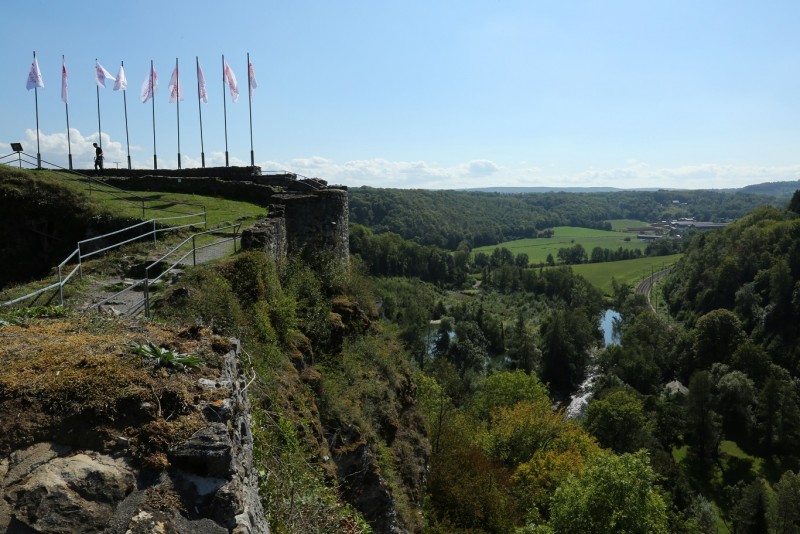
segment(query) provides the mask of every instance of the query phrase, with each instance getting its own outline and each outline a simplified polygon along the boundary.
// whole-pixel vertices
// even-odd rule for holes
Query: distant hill
[[[509,194],[528,193],[548,193],[555,192],[586,193],[613,192],[625,190],[615,187],[487,187],[483,188],[478,188],[460,189],[459,191]],[[656,190],[655,188],[650,190]]]
[[[795,191],[800,190],[800,180],[795,181],[775,182],[769,182],[745,186],[737,191],[739,191],[747,193],[765,195],[787,199],[791,198]]]
[[[560,192],[524,193],[440,190],[407,190],[361,187],[349,189],[350,222],[367,226],[377,233],[392,232],[423,245],[435,245],[454,251],[464,239],[473,247],[492,245],[515,239],[537,237],[542,230],[559,226],[572,226],[610,230],[609,219],[633,219],[645,221],[657,221],[693,217],[701,221],[725,222],[741,217],[763,204],[786,204],[772,197],[736,192],[707,191],[628,191],[622,190],[578,193]]]
[[[631,191],[643,192],[650,191],[692,191],[688,189],[660,188],[639,188],[597,187],[570,187],[542,186],[540,187],[493,187],[460,189],[459,191],[508,194],[541,193],[555,193],[559,192],[572,193],[601,193]],[[800,180],[795,181],[769,182],[749,185],[739,188],[706,189],[712,191],[720,191],[728,193],[734,193],[738,192],[770,196],[780,198],[790,198],[796,190],[800,189]]]

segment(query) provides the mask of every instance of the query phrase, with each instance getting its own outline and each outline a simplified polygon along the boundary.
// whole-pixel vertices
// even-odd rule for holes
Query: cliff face
[[[246,381],[238,364],[239,345],[201,330],[172,331],[152,326],[128,325],[101,318],[70,320],[38,320],[24,327],[9,325],[0,326],[0,359],[5,363],[0,378],[0,417],[4,432],[0,440],[0,531],[35,533],[94,532],[267,533],[268,529],[257,491],[257,478],[253,469],[253,442],[249,419],[250,409],[245,390]],[[197,369],[182,371],[156,366],[126,352],[124,342],[143,342],[145,337],[201,357],[204,363]]]

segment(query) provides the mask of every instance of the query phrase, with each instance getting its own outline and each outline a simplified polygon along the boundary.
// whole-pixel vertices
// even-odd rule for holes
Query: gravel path
[[[106,313],[118,316],[144,316],[145,308],[144,283],[143,279],[135,279],[116,277],[100,278],[91,280],[87,298],[80,308],[85,311],[92,309],[96,309],[102,313]],[[234,245],[231,239],[197,248],[194,255],[190,254],[181,260],[180,264],[164,275],[158,284],[170,284],[183,273],[183,266],[188,266],[205,263],[229,256],[234,253]],[[172,264],[179,257],[188,252],[184,249],[165,259],[165,263]]]

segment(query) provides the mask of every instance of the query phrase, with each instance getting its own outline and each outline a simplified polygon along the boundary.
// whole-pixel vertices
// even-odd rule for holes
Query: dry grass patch
[[[229,343],[205,329],[174,330],[160,325],[128,323],[98,316],[80,316],[52,319],[36,319],[25,325],[7,325],[0,327],[0,429],[0,451],[2,455],[40,441],[49,441],[107,452],[123,445],[150,467],[167,467],[159,460],[169,447],[187,438],[205,424],[199,410],[200,401],[212,401],[228,392],[223,388],[210,392],[200,387],[197,381],[202,377],[214,378],[218,376],[223,354],[230,349]],[[204,362],[197,368],[178,371],[155,367],[130,351],[126,344],[147,342],[197,356]]]

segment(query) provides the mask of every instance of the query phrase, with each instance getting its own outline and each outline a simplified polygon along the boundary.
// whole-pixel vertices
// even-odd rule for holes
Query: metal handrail
[[[156,228],[157,221],[204,216],[203,225],[206,226],[205,212],[198,214],[159,218],[141,222],[109,233],[79,241],[76,249],[65,258],[58,266],[58,282],[41,289],[9,301],[0,303],[0,306],[9,306],[21,301],[38,296],[47,291],[58,287],[60,303],[63,307],[63,288],[77,270],[82,280],[82,264],[84,259],[121,246],[143,238],[152,234],[155,242],[159,232],[173,231],[184,228],[195,226],[195,224],[186,224],[178,226],[171,226],[164,228]],[[137,236],[85,254],[81,250],[81,245],[86,243],[122,233],[150,223],[154,224],[152,230]],[[63,267],[77,254],[77,265],[64,278],[62,271]]]
[[[196,238],[201,235],[217,232],[229,228],[233,228],[233,238],[220,240],[212,244],[206,245],[200,248],[205,248],[214,244],[222,243],[228,240],[232,239],[234,244],[234,252],[236,252],[236,241],[241,224],[238,223],[194,234],[177,245],[163,256],[146,267],[145,267],[144,290],[144,301],[145,317],[149,317],[149,287],[150,283],[149,274],[149,269],[155,266],[176,251],[182,247],[190,240],[192,241],[192,249],[181,257],[174,263],[153,279],[152,283],[158,282],[164,275],[171,271],[192,253],[193,259],[193,265],[196,265]]]
[[[98,308],[106,303],[135,288],[143,285],[144,289],[143,302],[137,305],[134,311],[144,306],[145,314],[146,318],[150,316],[150,285],[160,280],[168,273],[172,271],[184,260],[191,254],[193,261],[193,265],[197,265],[196,256],[197,251],[232,240],[234,244],[234,252],[236,252],[236,241],[239,237],[239,230],[242,224],[238,223],[196,233],[184,240],[158,259],[145,267],[145,277],[141,279],[133,281],[131,285],[112,295],[90,306],[89,309]],[[192,242],[192,248],[180,257],[157,276],[151,280],[149,276],[149,270],[174,253],[190,241]],[[221,239],[212,243],[202,245],[198,247],[196,241],[196,237],[207,234],[216,233],[229,228],[233,228],[233,233],[232,237]]]

